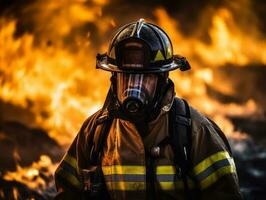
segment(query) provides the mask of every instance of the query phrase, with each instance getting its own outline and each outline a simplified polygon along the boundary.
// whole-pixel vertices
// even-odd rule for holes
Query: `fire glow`
[[[108,4],[108,0],[97,0],[91,2],[91,6],[86,6],[83,1],[72,1],[62,4],[52,0],[47,1],[41,0],[26,8],[25,12],[34,10],[34,23],[42,24],[48,20],[49,24],[45,26],[36,25],[33,32],[25,32],[17,37],[16,35],[18,20],[0,17],[0,47],[1,51],[0,58],[0,97],[2,101],[11,103],[27,109],[34,113],[35,119],[29,126],[45,128],[49,135],[62,145],[70,144],[85,118],[100,108],[104,100],[110,83],[109,79],[110,75],[95,69],[95,56],[98,51],[106,51],[108,44],[108,38],[104,37],[117,28],[119,21],[103,13],[102,7]],[[208,29],[209,43],[204,42],[196,37],[186,37],[179,30],[180,24],[168,14],[165,9],[158,7],[153,12],[155,18],[145,20],[156,23],[166,31],[172,40],[175,53],[183,55],[188,59],[192,66],[192,72],[187,73],[175,72],[170,75],[175,84],[178,96],[188,98],[192,105],[213,118],[228,136],[241,139],[248,135],[234,130],[234,126],[226,116],[239,115],[261,115],[261,110],[254,100],[250,98],[245,104],[237,104],[233,103],[223,104],[213,99],[208,96],[206,86],[211,85],[221,92],[227,94],[234,92],[232,87],[216,81],[213,74],[216,68],[231,63],[238,67],[242,67],[255,63],[266,64],[266,44],[258,32],[248,36],[238,25],[228,8],[220,8],[211,18],[211,23]],[[17,172],[9,172],[4,175],[4,179],[22,182],[31,188],[40,188],[45,187],[45,183],[41,178],[33,179],[38,176],[42,167],[48,168],[46,173],[52,173],[55,168],[48,156],[41,156],[40,161],[27,168],[17,167]],[[91,32],[82,35],[74,34],[76,29],[87,23],[95,24],[95,30],[102,40],[97,48],[91,45],[94,39]],[[66,36],[72,37],[71,42],[65,42]]]

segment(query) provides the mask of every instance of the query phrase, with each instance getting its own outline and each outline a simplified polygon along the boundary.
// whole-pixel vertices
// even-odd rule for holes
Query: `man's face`
[[[153,101],[153,99],[155,96],[158,80],[158,75],[154,74],[133,74],[121,73],[117,73],[117,96],[120,103],[129,113],[133,113],[138,112],[142,110]]]

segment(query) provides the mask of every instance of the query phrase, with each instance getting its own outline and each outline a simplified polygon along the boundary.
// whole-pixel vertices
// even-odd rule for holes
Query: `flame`
[[[95,70],[95,56],[98,51],[106,51],[108,44],[107,35],[119,25],[121,19],[117,19],[103,12],[103,7],[110,4],[110,0],[75,0],[65,1],[39,0],[24,8],[23,12],[31,14],[25,16],[25,21],[33,26],[32,31],[19,33],[17,19],[0,17],[0,47],[1,51],[0,58],[0,99],[26,109],[35,114],[35,119],[28,126],[42,127],[48,131],[49,135],[62,145],[69,144],[73,139],[85,118],[100,108],[103,102],[110,84],[109,78],[110,74]],[[266,43],[261,33],[256,29],[255,25],[250,25],[250,32],[239,25],[230,9],[225,7],[217,10],[214,14],[210,15],[210,26],[204,36],[210,40],[207,42],[194,35],[186,36],[181,31],[182,23],[170,16],[164,8],[156,8],[153,13],[155,17],[153,21],[165,30],[171,38],[175,53],[186,56],[194,69],[193,71],[186,73],[174,72],[169,75],[174,82],[178,96],[187,98],[192,105],[213,118],[228,136],[237,139],[243,139],[249,136],[245,133],[236,131],[228,116],[244,116],[248,117],[257,116],[263,117],[263,111],[253,98],[242,104],[232,103],[224,104],[209,97],[206,86],[213,86],[224,94],[233,95],[235,91],[231,85],[223,84],[223,80],[215,80],[214,73],[217,68],[232,63],[236,68],[258,63],[262,65],[266,65]],[[40,173],[47,173],[47,176],[51,175],[56,166],[48,156],[43,155],[38,162],[33,163],[30,167],[21,168],[18,164],[16,172],[7,172],[3,178],[7,180],[16,180],[40,192],[48,185],[41,177]],[[249,0],[240,0],[246,3],[243,8],[250,9]],[[13,194],[14,198],[19,198],[18,190],[14,189]],[[14,156],[18,162],[21,157],[14,151]],[[5,196],[0,189],[0,197]]]
[[[86,23],[91,22],[97,26],[99,34],[103,35],[108,31],[108,27],[116,27],[116,21],[108,16],[102,17],[102,6],[109,2],[105,0],[95,0],[93,5],[89,8],[85,6],[83,1],[74,1],[70,4],[62,5],[53,1],[39,1],[25,10],[31,11],[35,9],[40,12],[35,13],[36,21],[41,22],[50,19],[49,27],[36,26],[37,31],[44,35],[48,32],[48,38],[58,37],[60,40],[53,40],[51,45],[41,43],[38,47],[34,43],[36,39],[34,34],[26,33],[18,38],[14,37],[16,30],[16,20],[1,19],[1,50],[1,72],[0,81],[1,85],[0,96],[2,100],[21,106],[30,110],[35,114],[36,120],[31,126],[41,126],[48,130],[50,135],[61,144],[67,144],[79,128],[83,120],[89,115],[100,108],[106,94],[101,91],[107,91],[109,83],[107,74],[94,70],[96,52],[90,47],[92,38],[90,32],[83,38],[77,37],[77,44],[68,44],[67,49],[60,38],[70,34],[72,30]],[[208,44],[194,38],[185,37],[179,30],[179,25],[177,21],[170,17],[164,9],[159,8],[154,11],[156,22],[171,36],[175,52],[191,57],[192,66],[196,68],[195,72],[185,75],[178,72],[172,73],[171,77],[175,82],[178,95],[196,99],[194,105],[209,114],[216,110],[219,103],[215,102],[207,97],[206,84],[215,85],[213,78],[213,69],[229,62],[241,66],[256,62],[265,64],[266,53],[265,42],[251,36],[247,37],[236,24],[229,10],[225,8],[219,9],[212,18],[209,30],[210,43]],[[232,88],[218,83],[221,90],[228,94],[232,94]],[[80,50],[74,53],[68,48],[78,44]],[[106,48],[107,44],[105,40],[100,49]],[[225,109],[230,112],[232,106],[228,105]],[[39,10],[45,4],[47,11]],[[60,13],[54,18],[54,13],[60,9]],[[60,29],[53,28],[60,25]],[[223,110],[225,106],[219,105]],[[233,110],[237,110],[237,105]]]
[[[262,36],[251,35],[246,32],[242,31],[235,21],[231,13],[227,8],[220,8],[212,18],[211,22],[211,26],[208,31],[210,39],[209,45],[199,40],[195,40],[194,38],[187,38],[178,31],[180,25],[175,20],[170,17],[164,9],[159,8],[153,12],[158,19],[158,23],[169,35],[171,39],[173,37],[174,51],[192,58],[198,56],[201,62],[194,60],[191,61],[196,63],[192,66],[206,66],[217,67],[229,63],[233,63],[238,66],[244,66],[253,63],[257,63],[266,64],[266,43]]]
[[[48,129],[51,127],[59,132],[64,133],[64,135],[72,137],[73,133],[77,131],[82,120],[94,111],[100,108],[101,102],[105,94],[101,93],[100,90],[107,90],[107,84],[99,85],[98,82],[106,78],[106,74],[101,74],[92,68],[94,59],[93,54],[85,55],[85,51],[74,55],[60,47],[47,47],[42,49],[33,47],[33,35],[26,34],[18,39],[14,39],[14,35],[16,24],[15,20],[10,22],[6,22],[0,32],[2,38],[6,45],[1,44],[2,53],[1,54],[1,75],[0,80],[1,86],[0,95],[2,100],[30,109],[36,116],[35,126],[42,126]],[[57,139],[60,143],[64,143],[63,136]],[[98,77],[93,79],[88,82],[88,77]],[[48,113],[48,118],[43,117],[44,113]],[[81,92],[85,96],[80,96]],[[51,136],[56,138],[56,134]],[[97,87],[97,90],[92,89]]]
[[[211,85],[223,92],[223,94],[232,95],[234,94],[233,88],[229,85],[222,84],[222,81],[218,82],[214,79],[213,73],[216,67],[222,66],[232,62],[236,66],[245,66],[254,63],[260,63],[265,65],[266,47],[265,40],[256,35],[248,35],[238,27],[230,11],[226,8],[222,8],[218,10],[211,20],[211,25],[208,32],[210,39],[208,44],[194,38],[185,37],[179,30],[180,24],[175,20],[170,17],[164,9],[159,8],[153,12],[158,20],[158,24],[167,32],[172,40],[174,48],[174,52],[179,53],[188,57],[193,67],[197,69],[188,74],[172,73],[171,76],[175,83],[178,95],[191,98],[190,103],[206,114],[213,117],[221,127],[228,137],[242,139],[247,137],[246,134],[234,130],[233,124],[228,120],[227,116],[259,116],[264,119],[263,110],[259,107],[253,99],[249,99],[246,103],[240,105],[235,103],[223,104],[215,100],[208,97],[206,85]]]
[[[202,44],[196,46],[197,51],[205,57],[206,61],[210,64],[219,66],[225,63],[232,63],[236,64],[240,66],[244,66],[248,64],[258,62],[266,65],[266,45],[265,41],[261,41],[260,42],[261,38],[255,38],[251,35],[240,30],[235,27],[237,27],[231,14],[228,10],[224,8],[219,10],[212,20],[212,26],[209,33],[211,40],[211,46],[207,46]]]
[[[13,196],[15,200],[19,199],[19,194],[16,188],[13,188]]]
[[[19,37],[15,37],[17,21],[1,18],[0,23],[1,28],[0,31],[1,38],[0,43],[1,50],[0,83],[1,84],[0,97],[3,101],[11,103],[30,110],[35,116],[35,121],[30,124],[30,126],[40,126],[49,131],[49,135],[54,138],[61,144],[68,144],[78,130],[83,120],[88,116],[100,108],[105,96],[107,92],[109,81],[107,80],[110,75],[96,71],[95,67],[95,58],[96,52],[90,47],[91,43],[90,32],[88,32],[82,37],[77,34],[72,43],[64,43],[63,39],[69,35],[80,26],[89,23],[93,23],[101,18],[100,22],[95,24],[99,35],[103,34],[116,25],[114,20],[110,17],[102,17],[102,6],[109,2],[106,0],[94,0],[90,7],[86,6],[84,1],[70,1],[64,5],[59,2],[40,0],[25,8],[25,12],[32,12],[34,16],[31,20],[34,20],[36,25],[35,31],[40,34],[26,33]],[[35,42],[40,40],[39,45],[36,46]],[[80,50],[73,52],[73,48]],[[49,25],[45,22],[49,21]]]
[[[245,133],[238,131],[235,130],[234,126],[231,121],[230,121],[222,115],[215,115],[213,119],[219,126],[224,133],[226,133],[227,137],[234,138],[232,139],[240,140],[248,138],[248,135]]]
[[[49,178],[52,179],[52,175],[57,165],[52,163],[51,159],[46,155],[42,155],[39,161],[34,163],[29,167],[22,168],[21,166],[17,165],[17,170],[13,172],[8,172],[4,174],[3,179],[9,181],[15,181],[26,184],[30,189],[35,189],[35,190],[40,192],[46,188],[47,186],[46,180],[43,179],[44,175],[47,177],[51,177]],[[40,176],[40,174],[43,174],[43,176]],[[13,193],[17,193],[17,190],[16,192]]]
[[[213,71],[211,69],[207,68],[206,68],[204,69],[203,69],[196,71],[195,75],[206,83],[207,83],[211,84],[213,81]]]

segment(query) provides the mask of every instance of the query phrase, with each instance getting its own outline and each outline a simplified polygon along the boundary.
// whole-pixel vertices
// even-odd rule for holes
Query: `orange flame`
[[[30,167],[21,168],[18,164],[16,172],[7,172],[3,177],[5,180],[10,181],[15,181],[26,184],[30,189],[37,189],[41,190],[47,186],[45,180],[39,176],[40,172],[46,174],[47,176],[52,175],[56,168],[56,165],[52,163],[50,158],[43,154],[38,162],[34,162]]]
[[[78,0],[64,1],[40,0],[26,8],[24,12],[32,13],[29,20],[34,23],[34,33],[26,32],[18,37],[16,35],[17,27],[17,21],[13,19],[0,18],[0,47],[1,51],[0,58],[0,99],[5,102],[9,102],[27,109],[35,114],[35,120],[29,126],[39,126],[47,130],[50,136],[63,145],[71,142],[85,118],[100,108],[105,97],[110,83],[108,79],[111,74],[95,71],[95,56],[98,49],[106,51],[109,42],[105,38],[110,29],[114,29],[119,22],[113,18],[103,13],[102,8],[110,2],[109,0]],[[171,73],[171,78],[174,82],[178,96],[188,98],[191,104],[214,119],[227,135],[236,139],[248,138],[247,134],[234,130],[234,126],[226,116],[232,115],[251,116],[263,116],[262,110],[253,99],[249,99],[245,104],[224,104],[208,97],[206,85],[214,86],[224,93],[230,95],[234,92],[231,86],[219,83],[214,79],[214,69],[232,62],[236,66],[243,66],[254,63],[266,65],[266,44],[261,34],[252,32],[252,34],[243,30],[234,19],[232,12],[226,8],[219,9],[211,18],[211,24],[206,36],[211,40],[207,43],[194,36],[184,36],[180,30],[180,23],[168,15],[165,9],[158,8],[154,10],[155,22],[167,32],[172,40],[175,53],[186,56],[195,70],[187,73],[175,72]],[[48,156],[42,155],[39,161],[34,163],[29,167],[23,168],[17,165],[17,171],[6,173],[3,178],[7,180],[15,180],[25,184],[29,187],[41,191],[46,185],[45,181],[39,176],[40,172],[50,175],[54,172],[56,164],[53,164]],[[89,23],[93,24],[94,30],[102,40],[98,48],[93,46],[92,32],[88,31],[76,34],[80,28]],[[19,198],[18,190],[14,189],[13,194],[15,200]],[[18,162],[20,158],[18,153],[14,151],[14,156]],[[0,189],[0,198],[5,196]],[[246,4],[248,8],[248,0],[244,0]]]
[[[89,115],[101,107],[109,85],[109,74],[94,70],[96,50],[91,47],[91,33],[87,31],[86,35],[73,34],[79,27],[87,23],[93,23],[98,35],[103,36],[118,23],[111,17],[102,13],[102,7],[110,2],[106,0],[95,0],[90,2],[90,7],[85,6],[85,1],[71,1],[67,4],[63,4],[53,1],[47,1],[41,0],[28,7],[25,11],[34,13],[33,21],[36,22],[35,33],[25,33],[19,37],[15,37],[16,27],[16,20],[1,19],[0,42],[1,53],[0,80],[1,87],[0,97],[3,101],[24,107],[33,112],[36,118],[30,126],[40,126],[48,130],[50,135],[61,144],[69,143],[78,130],[83,120]],[[171,77],[175,83],[178,95],[189,98],[192,104],[209,115],[214,115],[218,111],[224,116],[239,113],[257,113],[260,109],[252,99],[247,102],[246,106],[233,104],[224,105],[208,97],[205,85],[216,85],[213,75],[215,68],[229,63],[233,63],[238,66],[242,66],[252,63],[266,64],[266,54],[265,41],[258,35],[249,35],[240,28],[234,19],[229,9],[221,8],[211,18],[211,25],[208,32],[210,40],[208,44],[192,36],[186,37],[179,30],[180,25],[175,19],[171,18],[163,8],[158,8],[153,12],[156,18],[155,22],[167,32],[172,40],[175,52],[186,56],[195,70],[189,73],[173,72]],[[217,84],[224,93],[232,94],[232,87]],[[62,40],[68,35],[73,36],[75,43]],[[107,49],[107,40],[101,45],[99,45],[99,49]],[[36,46],[35,41],[40,41]],[[44,26],[47,20],[49,23]]]

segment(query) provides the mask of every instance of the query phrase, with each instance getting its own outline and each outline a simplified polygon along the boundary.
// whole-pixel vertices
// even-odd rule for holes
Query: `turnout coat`
[[[169,136],[169,111],[172,105],[175,94],[172,87],[164,98],[162,107],[160,113],[156,119],[148,123],[145,129],[138,128],[135,124],[123,119],[117,118],[113,120],[104,146],[101,167],[106,188],[106,192],[110,199],[121,200],[150,199],[150,195],[155,199],[184,199],[184,184],[177,171],[173,163],[174,154],[170,145],[166,145],[160,149],[160,155],[154,161],[155,168],[154,173],[154,189],[152,193],[147,188],[147,154],[147,150],[158,145],[164,138]],[[190,106],[191,119],[192,121],[192,142],[191,151],[189,156],[192,166],[189,172],[188,183],[190,191],[196,199],[211,200],[234,200],[241,199],[241,195],[239,189],[238,180],[234,161],[221,135],[221,130],[213,122]],[[84,185],[80,177],[81,169],[86,168],[89,161],[88,142],[90,135],[90,131],[101,111],[98,111],[85,121],[81,130],[77,135],[69,149],[66,153],[58,167],[55,174],[55,179],[58,192],[56,199],[81,199]],[[95,138],[101,128],[101,124],[95,131]]]

